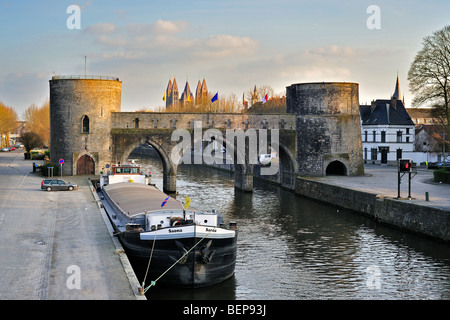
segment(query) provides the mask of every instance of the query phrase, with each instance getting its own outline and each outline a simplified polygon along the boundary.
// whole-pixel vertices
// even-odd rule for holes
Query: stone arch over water
[[[343,163],[340,161],[336,160],[329,163],[326,168],[326,175],[339,175],[346,176],[348,171],[344,163]]]

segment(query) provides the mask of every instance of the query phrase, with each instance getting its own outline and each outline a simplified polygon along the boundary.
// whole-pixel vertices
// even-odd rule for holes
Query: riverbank
[[[425,168],[418,168],[417,173],[411,180],[411,199],[408,201],[408,178],[406,174],[402,178],[400,199],[395,199],[398,195],[398,172],[396,166],[365,164],[365,175],[359,176],[295,177],[295,194],[367,215],[379,222],[438,240],[448,242],[450,241],[450,185],[433,182],[433,171]],[[139,148],[134,151],[136,155],[140,155],[159,158],[156,152],[151,148]],[[233,165],[207,165],[209,167],[228,172],[233,173]],[[275,180],[254,176],[254,178],[271,184],[280,185]],[[425,199],[428,192],[428,201]]]
[[[67,180],[79,184],[78,190],[70,191],[44,192],[40,188],[42,177],[32,173],[32,161],[24,160],[23,152],[15,151],[0,154],[0,230],[0,268],[2,272],[0,279],[0,300],[129,300],[146,299],[138,293],[136,285],[137,281],[131,268],[126,264],[127,258],[112,236],[97,204],[87,177],[62,177]]]
[[[356,176],[352,177],[346,176],[309,177],[297,177],[295,193],[300,195],[370,216],[379,222],[446,242],[450,242],[450,185],[435,183],[433,179],[432,170],[420,169],[411,181],[411,199],[407,200],[408,190],[407,174],[402,178],[401,191],[401,199],[396,199],[398,195],[397,174],[397,168],[392,166],[365,165],[365,176]],[[429,196],[427,202],[426,192]]]

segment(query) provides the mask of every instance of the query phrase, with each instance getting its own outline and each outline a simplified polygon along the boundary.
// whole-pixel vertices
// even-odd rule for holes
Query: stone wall
[[[286,90],[287,111],[296,115],[296,126],[298,134],[296,159],[298,164],[298,173],[303,176],[325,176],[327,167],[330,163],[338,161],[346,166],[345,175],[360,175],[364,173],[361,139],[359,111],[359,86],[355,83],[303,83],[290,85]]]
[[[288,114],[266,114],[262,115],[248,114],[218,113],[168,113],[146,112],[116,112],[112,114],[112,128],[120,129],[131,128],[160,129],[193,129],[193,121],[200,121],[203,128],[236,129],[240,129],[245,130],[250,128],[259,129],[284,129],[295,130],[295,116]],[[138,126],[136,126],[136,119],[138,119]]]
[[[358,212],[372,217],[377,221],[405,230],[445,241],[450,241],[450,212],[441,209],[418,205],[411,202],[382,197],[369,193],[327,184],[309,179],[297,177],[296,193],[300,195],[336,206]]]

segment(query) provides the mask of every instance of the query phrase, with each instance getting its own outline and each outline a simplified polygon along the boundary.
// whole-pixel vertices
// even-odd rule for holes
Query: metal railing
[[[82,75],[64,75],[60,76],[54,76],[53,75],[52,80],[71,79],[80,79],[99,80],[110,80],[119,81],[119,78],[117,77],[108,76],[94,75],[86,75],[88,76]]]

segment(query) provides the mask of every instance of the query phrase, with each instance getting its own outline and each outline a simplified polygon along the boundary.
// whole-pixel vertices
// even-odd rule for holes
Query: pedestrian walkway
[[[137,281],[131,268],[124,263],[123,254],[113,241],[97,204],[92,194],[86,177],[68,177],[68,180],[79,184],[79,189],[75,191],[43,191],[39,188],[43,177],[32,174],[32,162],[23,160],[23,152],[0,153],[0,269],[2,273],[0,280],[0,299],[7,300],[127,300],[146,299],[138,294],[136,285]]]
[[[396,166],[386,166],[365,164],[365,176],[330,176],[314,178],[314,180],[329,184],[379,195],[381,197],[389,197],[396,198],[398,195],[398,170]],[[401,179],[401,191],[400,195],[402,199],[418,205],[434,207],[450,211],[450,185],[436,182],[434,182],[433,175],[433,170],[429,170],[425,168],[417,168],[417,174],[412,173],[411,188],[411,200],[405,200],[408,196],[408,174],[406,173]],[[426,201],[426,191],[429,195],[429,201]]]

